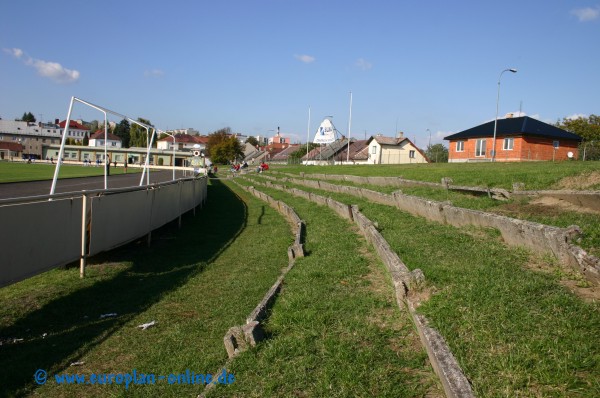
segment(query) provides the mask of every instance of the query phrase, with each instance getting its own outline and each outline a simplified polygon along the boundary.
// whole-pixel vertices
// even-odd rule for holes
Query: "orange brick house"
[[[578,145],[583,139],[577,135],[530,117],[523,116],[521,117],[510,117],[503,119],[498,119],[496,137],[496,161],[506,162],[511,161],[533,161],[556,160],[567,160],[570,152],[573,158],[577,158],[578,152]],[[443,138],[449,141],[449,162],[490,161],[492,157],[494,120]]]

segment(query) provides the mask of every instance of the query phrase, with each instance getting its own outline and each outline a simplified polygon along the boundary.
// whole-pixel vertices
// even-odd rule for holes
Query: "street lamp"
[[[492,148],[492,156],[491,161],[493,162],[495,161],[496,153],[496,139],[497,127],[498,113],[499,107],[500,85],[500,81],[503,73],[507,71],[509,71],[513,73],[517,73],[517,69],[511,68],[507,69],[504,69],[500,74],[498,81],[497,100],[496,115],[494,125],[493,139]]]

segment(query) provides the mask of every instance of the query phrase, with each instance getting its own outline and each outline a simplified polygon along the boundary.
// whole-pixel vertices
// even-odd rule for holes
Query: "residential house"
[[[385,137],[380,134],[370,138],[366,144],[369,147],[368,152],[368,158],[367,163],[372,164],[400,164],[423,163],[429,163],[429,160],[423,151],[422,151],[400,132],[398,137]]]
[[[578,146],[582,139],[577,135],[538,120],[527,116],[515,117],[509,117],[497,120],[496,135],[496,153],[495,160],[504,162],[521,161],[566,160],[570,158],[577,158],[578,152]],[[491,161],[493,148],[494,120],[448,136],[443,139],[449,140],[449,162]]]
[[[89,142],[88,146],[93,147],[105,147],[105,130],[98,130],[89,138]],[[122,142],[121,138],[112,133],[108,133],[106,137],[106,146],[110,148],[122,148]]]

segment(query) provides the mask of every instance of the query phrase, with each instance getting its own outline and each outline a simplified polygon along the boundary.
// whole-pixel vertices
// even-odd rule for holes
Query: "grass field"
[[[0,396],[196,396],[203,387],[162,383],[150,386],[99,385],[56,385],[53,374],[127,373],[133,370],[157,375],[184,372],[213,373],[227,362],[222,337],[230,326],[241,324],[287,264],[287,247],[293,239],[286,221],[267,205],[228,182],[211,181],[207,205],[194,216],[185,215],[181,231],[171,224],[154,233],[151,248],[139,241],[93,258],[86,279],[78,279],[78,268],[57,269],[0,289]],[[562,285],[566,276],[553,260],[504,246],[496,230],[468,228],[454,229],[353,197],[317,192],[347,203],[358,204],[410,268],[421,268],[426,276],[428,301],[419,309],[445,337],[479,397],[600,397],[600,304],[584,302]],[[307,223],[305,247],[307,255],[289,272],[266,325],[269,339],[231,361],[227,369],[237,377],[234,384],[212,390],[210,396],[364,396],[439,397],[444,396],[407,314],[396,306],[391,282],[385,268],[351,223],[336,216],[332,211],[273,189],[259,189],[291,205]],[[478,178],[495,175],[489,164],[392,167],[332,167],[335,174],[397,175],[436,182],[449,171],[456,170],[455,183],[479,186]],[[559,163],[539,186],[552,187],[564,178],[597,173],[592,162]],[[544,174],[538,163],[507,167],[504,174],[494,177],[500,187],[522,174]],[[33,373],[38,369],[46,369],[50,378],[44,387],[34,384]],[[326,167],[281,169],[285,171],[324,172]],[[43,167],[53,172],[48,165],[19,165],[40,174]],[[21,171],[4,169],[0,162],[0,180]],[[473,205],[487,210],[495,207],[475,197]],[[155,320],[157,325],[143,332],[136,325]],[[78,167],[85,171],[102,173],[102,168]],[[100,318],[101,314],[114,312],[116,317]],[[75,361],[84,362],[79,366],[68,366]],[[414,176],[398,173],[408,169]],[[424,196],[438,193],[414,192]],[[472,199],[456,197],[458,202]]]
[[[87,277],[80,281],[77,268],[51,271],[0,290],[0,368],[1,396],[32,394],[51,397],[68,396],[122,396],[126,394],[123,385],[57,385],[52,376],[56,374],[124,373],[133,371],[166,375],[191,370],[197,373],[215,373],[227,360],[222,338],[229,327],[242,323],[287,264],[287,246],[293,242],[290,227],[284,219],[267,205],[234,186],[229,189],[216,180],[209,185],[208,204],[193,217],[185,216],[182,231],[170,225],[153,234],[154,244],[148,249],[141,241],[91,259]],[[339,219],[329,209],[315,209],[305,202],[297,211],[311,223],[304,243],[309,256],[300,260],[288,274],[267,326],[269,340],[234,360],[228,369],[237,379],[233,385],[212,390],[215,396],[292,396],[301,391],[309,396],[359,396],[442,397],[441,391],[408,316],[396,307],[392,288],[382,266],[347,222]],[[202,386],[157,384],[150,386],[129,386],[128,396],[195,396],[202,391]],[[42,387],[36,386],[32,376],[37,369],[47,369],[50,380]],[[135,326],[155,319],[157,325],[143,332]],[[104,318],[99,315],[115,312],[119,316]],[[81,366],[69,367],[75,361],[84,362]]]
[[[8,162],[4,161],[0,163],[0,183],[13,182],[43,180],[48,180],[53,179],[56,165],[43,161],[36,161],[35,163],[29,164],[22,162]],[[94,176],[99,176],[104,175],[104,168],[91,166],[87,167],[65,163],[61,165],[59,178],[68,178]],[[111,166],[110,170],[111,174],[124,174],[124,168],[120,166],[116,168]],[[128,168],[128,173],[140,171],[142,169],[132,168]]]
[[[429,301],[419,310],[428,316],[433,325],[441,331],[474,387],[476,395],[484,397],[529,396],[538,397],[596,397],[600,395],[600,336],[596,333],[600,328],[600,308],[597,303],[586,303],[561,285],[559,268],[551,259],[535,256],[528,252],[504,246],[496,231],[470,228],[457,229],[427,221],[385,206],[375,204],[350,196],[322,192],[304,187],[298,187],[303,190],[324,194],[342,202],[358,204],[364,214],[377,223],[383,235],[410,268],[422,268],[429,285]],[[272,190],[260,187],[269,194],[284,196]]]
[[[300,165],[288,166],[276,166],[276,170],[295,173],[312,173],[341,174],[363,176],[395,176],[409,179],[439,183],[443,177],[451,177],[456,185],[465,185],[511,189],[513,183],[520,182],[525,184],[525,189],[548,189],[556,186],[563,178],[594,173],[600,173],[600,162],[541,162],[519,163],[499,163],[441,163],[405,165],[354,165],[332,166],[304,166]],[[600,189],[600,175],[597,181],[585,189]]]

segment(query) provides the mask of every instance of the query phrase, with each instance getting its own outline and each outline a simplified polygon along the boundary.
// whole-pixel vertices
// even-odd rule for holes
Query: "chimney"
[[[404,133],[401,131],[397,133],[397,138],[404,138]]]
[[[59,123],[59,119],[55,119],[55,124],[58,125]]]

